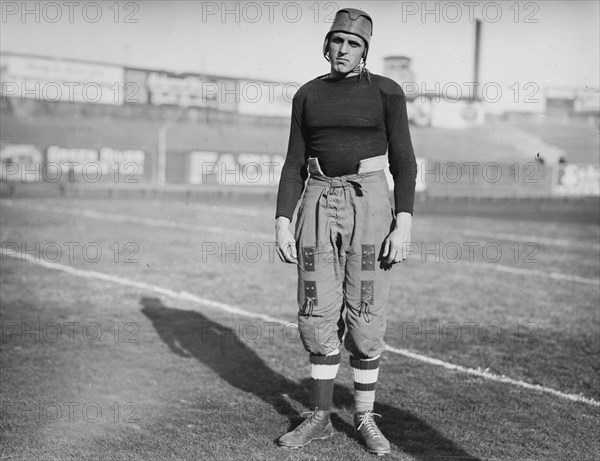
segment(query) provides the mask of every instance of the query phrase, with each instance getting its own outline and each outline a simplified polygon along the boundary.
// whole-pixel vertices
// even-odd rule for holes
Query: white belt
[[[360,160],[357,173],[360,174],[383,170],[387,165],[387,155],[382,155]],[[310,174],[317,175],[325,176],[321,168],[317,158],[312,157],[308,159],[308,170]]]

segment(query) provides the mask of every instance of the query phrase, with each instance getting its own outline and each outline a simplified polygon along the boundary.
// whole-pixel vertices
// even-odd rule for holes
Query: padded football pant
[[[325,355],[337,349],[343,341],[346,348],[356,358],[364,359],[378,356],[384,349],[384,337],[386,325],[386,312],[390,283],[390,266],[385,266],[380,259],[384,240],[392,228],[393,216],[386,178],[383,170],[337,177],[327,177],[320,173],[314,174],[315,169],[313,164],[299,209],[295,232],[298,254],[298,321],[300,336],[306,350],[314,354]]]

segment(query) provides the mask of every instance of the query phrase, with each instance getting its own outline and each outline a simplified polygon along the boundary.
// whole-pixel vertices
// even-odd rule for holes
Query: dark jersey
[[[317,78],[303,85],[293,98],[291,126],[287,156],[282,172],[278,193],[276,217],[283,216],[292,219],[293,212],[302,193],[307,175],[306,158],[317,157],[325,175],[331,177],[356,173],[360,160],[388,153],[391,173],[394,179],[395,212],[413,212],[414,194],[417,168],[409,131],[405,97],[402,88],[391,79],[371,73],[371,85],[364,76],[359,81],[357,76],[339,79],[327,78]]]

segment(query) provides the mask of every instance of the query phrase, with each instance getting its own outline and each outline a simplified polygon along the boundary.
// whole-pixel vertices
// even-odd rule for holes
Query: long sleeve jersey
[[[307,157],[317,157],[325,176],[333,177],[356,173],[360,160],[388,153],[391,174],[394,180],[395,212],[413,212],[417,167],[409,130],[405,96],[401,87],[391,79],[371,73],[371,84],[364,76],[359,80],[357,76],[338,79],[318,77],[308,82],[299,89],[293,98],[291,124],[287,155],[282,171],[278,192],[276,217],[285,216],[291,220],[296,205],[302,193],[307,175]]]

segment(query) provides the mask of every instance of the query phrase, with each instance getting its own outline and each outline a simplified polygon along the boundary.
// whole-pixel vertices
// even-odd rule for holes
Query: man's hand
[[[295,239],[289,229],[290,221],[287,217],[279,216],[276,221],[276,250],[282,262],[298,264]]]
[[[396,217],[396,223],[395,227],[385,239],[383,245],[383,250],[382,257],[386,263],[391,264],[405,261],[407,257],[407,253],[411,242],[411,233],[412,216],[410,213],[400,212]]]

